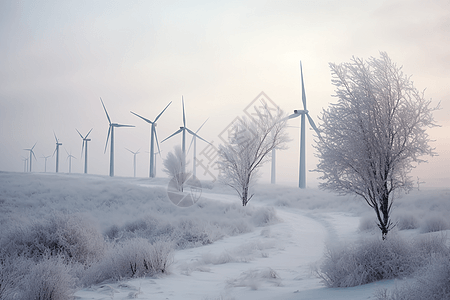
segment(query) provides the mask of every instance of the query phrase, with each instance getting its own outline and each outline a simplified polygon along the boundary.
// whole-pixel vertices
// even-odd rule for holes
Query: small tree
[[[404,75],[400,67],[393,63],[386,53],[382,52],[380,58],[371,58],[366,61],[354,57],[350,63],[330,64],[338,102],[322,112],[319,137],[317,145],[319,163],[316,171],[323,173],[321,188],[345,194],[355,194],[361,196],[376,213],[383,240],[393,225],[390,219],[394,193],[398,189],[408,190],[412,188],[412,180],[408,175],[415,164],[423,161],[421,157],[427,155],[435,155],[434,149],[429,145],[430,139],[425,129],[436,126],[431,112],[439,108],[430,107],[431,101],[425,99],[423,92],[419,93],[408,76]]]
[[[220,145],[218,153],[219,157],[218,164],[220,172],[219,179],[222,183],[231,187],[237,192],[244,207],[250,201],[253,195],[249,195],[249,190],[256,177],[258,169],[270,158],[270,154],[273,149],[283,149],[285,144],[289,139],[284,130],[287,118],[279,108],[274,115],[270,113],[266,106],[262,111],[257,109],[257,115],[254,119],[240,118],[233,125],[231,132],[229,144],[224,145]]]
[[[179,191],[183,191],[183,185],[189,176],[187,174],[183,174],[183,170],[185,170],[186,162],[185,156],[183,154],[181,147],[178,145],[174,147],[174,152],[168,152],[167,157],[163,160],[163,164],[164,168],[163,171],[176,181],[177,187]]]

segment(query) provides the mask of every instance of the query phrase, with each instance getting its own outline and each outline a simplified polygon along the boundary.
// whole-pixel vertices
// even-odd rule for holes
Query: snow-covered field
[[[88,245],[90,253],[102,253],[88,258],[81,269],[71,272],[81,277],[75,281],[75,299],[247,299],[376,299],[375,295],[381,288],[392,289],[401,279],[385,280],[349,288],[328,288],[314,271],[321,265],[327,245],[350,244],[365,237],[374,239],[381,235],[375,224],[374,212],[361,200],[351,197],[341,197],[314,189],[301,190],[297,188],[275,185],[256,185],[255,195],[245,208],[241,207],[237,196],[230,190],[218,184],[204,182],[202,197],[195,205],[185,208],[174,206],[165,193],[168,179],[120,178],[75,174],[11,173],[0,172],[0,241],[2,247],[19,247],[12,242],[32,228],[43,227],[47,221],[75,215],[73,226],[89,231],[90,238],[95,239],[95,232],[101,233],[102,241],[95,240],[96,246]],[[174,250],[169,259],[172,263],[163,273],[137,278],[116,277],[103,280],[100,274],[103,265],[96,263],[114,244],[146,237],[151,242],[168,241]],[[450,190],[434,189],[411,192],[396,199],[393,217],[399,227],[390,234],[408,239],[427,235],[438,225],[440,236],[449,229],[448,216],[450,209]],[[16,279],[27,278],[24,270]],[[0,280],[0,300],[3,287]],[[89,269],[97,269],[96,273]]]

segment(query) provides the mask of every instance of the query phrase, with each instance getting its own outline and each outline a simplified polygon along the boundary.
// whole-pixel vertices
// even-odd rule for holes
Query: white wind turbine
[[[45,173],[46,171],[46,167],[47,159],[51,157],[52,156],[43,156],[41,157],[45,159]]]
[[[192,145],[193,143],[194,145],[194,147],[193,152],[194,150],[193,157],[193,175],[196,176],[196,160],[197,162],[196,153],[196,136],[195,134],[192,138],[191,143],[189,147],[188,152],[188,154]],[[194,133],[196,134],[200,131],[203,126],[208,120],[209,118],[197,129],[198,130]]]
[[[28,168],[28,158],[24,157],[22,157],[22,159],[24,162],[24,172],[27,172]]]
[[[29,149],[23,149],[30,152],[29,167],[29,172],[32,172],[32,159],[33,155],[36,161],[36,157],[33,150],[37,142],[33,145],[33,147]]]
[[[155,165],[154,158],[155,154],[154,141],[156,138],[156,142],[158,149],[158,151],[160,151],[157,136],[156,129],[157,123],[156,123],[159,118],[164,112],[167,108],[172,102],[172,100],[160,113],[154,120],[153,122],[148,119],[141,116],[131,111],[130,112],[136,116],[142,119],[148,123],[151,124],[151,131],[150,152],[150,158],[149,177],[154,178],[155,176],[155,170],[154,163]]]
[[[65,150],[67,154],[68,155],[66,160],[69,160],[69,173],[71,173],[71,166],[72,158],[76,158],[75,159],[77,158],[72,155],[71,156],[71,152],[69,155],[69,151],[68,153],[66,149]]]
[[[174,133],[168,137],[164,139],[161,143],[174,136],[180,133],[182,133],[182,151],[184,159],[184,162],[182,166],[182,174],[186,174],[185,166],[186,158],[186,131],[192,135],[204,141],[209,144],[211,144],[186,127],[186,122],[184,104],[184,100],[182,95],[183,120],[183,126],[178,130]]]
[[[85,152],[84,171],[85,175],[87,173],[88,149],[88,142],[92,140],[87,138],[92,130],[92,129],[83,137],[81,133],[76,129],[76,130],[79,134],[83,141],[82,145],[81,158],[83,157],[83,149]]]
[[[308,119],[309,123],[314,130],[320,135],[319,131],[314,122],[310,116],[306,104],[306,97],[303,78],[302,67],[301,60],[300,63],[301,78],[302,90],[302,94],[303,110],[294,110],[294,114],[287,117],[290,119],[295,118],[301,115],[301,125],[300,148],[300,153],[299,176],[299,188],[306,188],[306,158],[305,160],[306,153],[305,148],[306,144],[305,139],[305,130],[306,126],[305,121],[305,114]]]
[[[55,150],[52,155],[53,157],[56,152],[56,173],[58,173],[59,169],[59,146],[63,145],[61,144],[63,143],[60,143],[55,133],[54,134],[56,142],[56,146]]]
[[[124,148],[127,150],[132,153],[134,157],[133,159],[134,173],[134,177],[136,177],[136,155],[140,153],[139,151],[140,149],[135,152],[134,152],[127,148]]]
[[[111,136],[110,155],[110,176],[113,177],[114,175],[114,128],[117,127],[136,127],[132,125],[126,125],[115,123],[111,123],[111,121],[101,97],[100,97],[102,105],[106,114],[109,123],[109,127],[106,144],[104,153],[105,152],[108,145],[108,141],[110,136]]]

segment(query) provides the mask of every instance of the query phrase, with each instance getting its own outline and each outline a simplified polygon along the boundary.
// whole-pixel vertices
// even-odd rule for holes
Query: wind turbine
[[[172,102],[172,100],[160,113],[155,119],[153,122],[148,119],[141,116],[131,111],[130,112],[136,116],[142,119],[148,123],[151,124],[151,131],[150,152],[150,166],[149,177],[153,178],[154,176],[155,178],[154,155],[155,154],[154,147],[154,140],[156,137],[157,148],[158,146],[158,151],[160,151],[156,131],[157,121],[159,118],[167,108]]]
[[[52,156],[43,156],[41,157],[45,159],[45,173],[46,171],[46,167],[47,159]]]
[[[56,142],[56,147],[54,152],[52,156],[54,156],[55,152],[56,152],[56,173],[58,173],[59,167],[59,146],[60,146],[63,144],[59,142],[58,137],[57,139],[55,132],[54,134]]]
[[[113,177],[114,175],[114,128],[117,127],[136,127],[132,125],[126,125],[115,123],[111,123],[111,121],[101,97],[100,97],[102,105],[105,111],[109,124],[109,128],[104,152],[106,152],[106,149],[108,144],[109,136],[111,136],[110,155],[110,176]]]
[[[306,164],[305,153],[306,155],[305,146],[306,145],[305,138],[305,126],[306,128],[305,119],[305,115],[307,116],[309,123],[314,130],[320,135],[319,131],[314,122],[310,116],[306,104],[306,97],[303,78],[302,67],[301,60],[300,63],[301,78],[302,90],[302,94],[303,110],[294,110],[294,114],[287,117],[290,119],[295,118],[301,115],[301,125],[300,148],[300,153],[299,176],[299,188],[306,188]]]
[[[24,172],[27,172],[28,168],[28,158],[24,157],[22,157],[22,159],[24,162]]]
[[[68,158],[69,162],[69,173],[71,173],[71,159],[74,158],[76,159],[77,158],[72,155],[71,156],[71,152],[69,155],[69,151],[68,153],[66,149],[65,150],[67,154],[68,155],[66,161]]]
[[[87,133],[85,137],[83,137],[81,133],[76,129],[76,130],[79,134],[83,141],[82,146],[81,157],[83,157],[83,149],[85,150],[85,154],[84,171],[85,175],[87,172],[87,160],[88,154],[87,150],[88,146],[88,142],[92,140],[87,138],[90,133],[92,130],[92,129]]]
[[[136,155],[140,153],[139,150],[135,152],[134,152],[127,148],[124,148],[133,154],[134,156],[133,162],[134,168],[134,177],[136,177]]]
[[[211,144],[186,127],[186,122],[184,104],[184,100],[182,95],[183,120],[183,126],[178,130],[174,133],[168,137],[164,139],[161,143],[174,136],[180,133],[182,133],[182,151],[184,159],[185,162],[186,160],[186,131],[192,135],[204,141],[209,144]],[[183,163],[182,168],[182,174],[186,174],[185,166],[186,168],[185,163]]]
[[[193,152],[194,150],[193,157],[193,175],[196,176],[196,142],[196,136],[195,134],[192,138],[191,143],[189,147],[188,152],[189,152],[192,145],[193,143],[194,145],[194,147]],[[194,133],[196,134],[200,131],[203,126],[208,120],[209,118],[197,129],[198,130]]]
[[[29,172],[32,172],[32,159],[33,155],[36,161],[36,157],[33,150],[37,142],[33,145],[33,147],[29,149],[23,149],[30,152],[29,167]]]

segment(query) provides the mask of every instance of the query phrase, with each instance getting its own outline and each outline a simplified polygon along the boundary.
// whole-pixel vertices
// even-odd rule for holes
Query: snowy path
[[[277,208],[277,214],[283,222],[257,229],[253,232],[233,237],[229,237],[206,246],[178,251],[176,251],[170,275],[152,279],[148,278],[136,279],[81,290],[76,293],[76,299],[128,299],[132,298],[165,300],[208,299],[254,299],[263,300],[268,299],[370,299],[377,284],[347,289],[327,289],[311,271],[311,266],[323,257],[325,241],[346,239],[355,234],[358,218],[344,213],[335,213],[315,214],[290,208]],[[234,196],[222,194],[205,193],[204,197],[218,201],[236,201]]]

